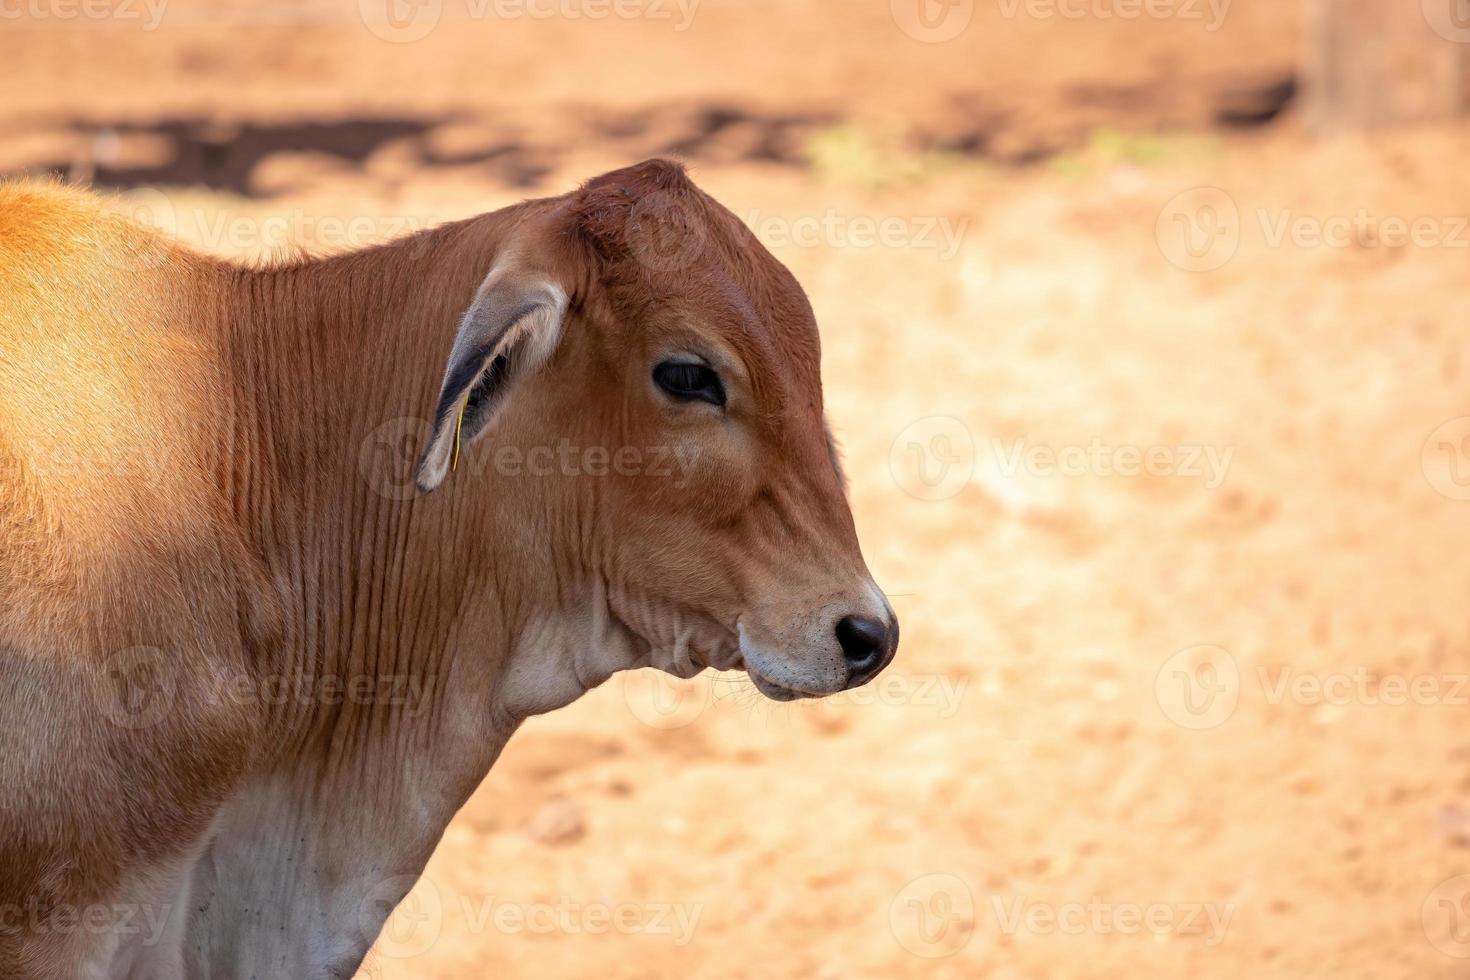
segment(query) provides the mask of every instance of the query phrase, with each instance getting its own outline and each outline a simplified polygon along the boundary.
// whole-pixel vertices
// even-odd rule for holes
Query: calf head
[[[764,695],[780,700],[829,694],[864,683],[888,665],[898,644],[898,622],[863,561],[836,454],[824,419],[818,333],[812,309],[797,281],[732,214],[694,186],[676,164],[651,161],[595,179],[577,192],[527,212],[511,233],[463,320],[446,369],[431,441],[419,471],[420,490],[432,492],[453,474],[459,454],[495,453],[497,445],[515,444],[517,468],[537,467],[535,486],[496,502],[548,534],[559,568],[596,580],[610,618],[639,642],[647,661],[679,674],[744,667]]]

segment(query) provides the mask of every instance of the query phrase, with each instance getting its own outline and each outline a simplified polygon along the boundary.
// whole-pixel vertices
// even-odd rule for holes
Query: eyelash
[[[671,397],[683,401],[702,401],[724,408],[727,402],[725,389],[717,373],[706,365],[687,362],[666,361],[654,367],[653,378],[656,385]]]

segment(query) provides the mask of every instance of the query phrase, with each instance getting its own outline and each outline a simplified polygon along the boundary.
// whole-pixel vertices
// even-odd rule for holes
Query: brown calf
[[[736,219],[667,162],[653,161],[606,175],[563,197],[534,201],[353,254],[254,270],[196,255],[114,216],[84,194],[22,184],[0,188],[0,733],[0,977],[350,977],[442,833],[523,718],[567,704],[617,671],[651,665],[678,675],[741,667],[773,699],[829,694],[867,681],[893,658],[898,623],[864,566],[823,415],[816,322],[800,286]]]

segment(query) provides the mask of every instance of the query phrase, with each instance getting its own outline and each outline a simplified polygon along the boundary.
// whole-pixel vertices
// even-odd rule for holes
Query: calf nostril
[[[836,624],[836,634],[844,656],[853,672],[861,673],[871,669],[881,662],[887,646],[887,629],[881,621],[870,617],[858,616],[846,616]]]

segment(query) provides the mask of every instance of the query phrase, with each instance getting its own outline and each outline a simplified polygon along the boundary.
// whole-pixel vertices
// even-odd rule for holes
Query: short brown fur
[[[0,758],[0,908],[29,909],[22,929],[0,918],[0,977],[107,976],[351,975],[376,930],[346,928],[368,884],[396,875],[411,884],[446,825],[524,716],[559,705],[618,668],[746,665],[748,636],[788,653],[798,680],[817,609],[850,605],[871,590],[823,427],[816,321],[799,285],[738,221],[671,163],[654,161],[601,177],[563,197],[530,202],[358,253],[251,269],[198,255],[122,219],[94,196],[56,186],[0,186],[0,718],[8,746]],[[420,453],[456,327],[489,272],[513,261],[566,293],[561,340],[534,377],[515,378],[507,406],[437,494],[415,496],[403,471]],[[699,460],[685,484],[641,474],[507,474],[490,460],[497,448],[559,445],[602,448],[675,446]],[[649,357],[695,343],[730,359],[726,414],[671,405],[648,385]],[[54,928],[68,908],[153,902],[178,919],[175,939],[132,953],[116,936]],[[337,704],[318,694],[327,678],[408,679],[418,703]],[[312,692],[302,699],[259,696],[280,679]],[[118,701],[144,687],[163,708]],[[671,221],[672,253],[652,229]],[[327,910],[320,924],[301,919],[311,904]]]

